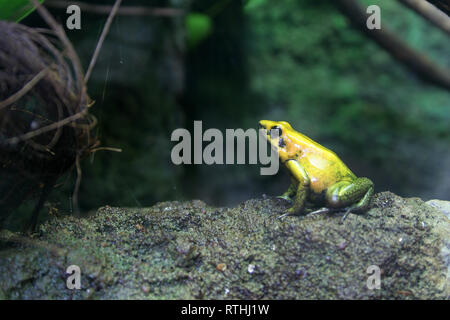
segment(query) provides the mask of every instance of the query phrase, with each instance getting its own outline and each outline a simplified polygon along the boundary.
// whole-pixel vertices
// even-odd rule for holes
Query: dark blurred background
[[[176,166],[170,161],[171,133],[176,128],[192,129],[194,120],[203,120],[203,128],[256,128],[260,119],[283,120],[290,122],[294,128],[336,152],[358,176],[366,176],[374,181],[377,192],[387,190],[406,197],[450,199],[450,94],[444,88],[428,83],[351,25],[332,1],[304,0],[268,1],[204,0],[135,1],[123,1],[123,6],[144,6],[148,8],[174,8],[180,10],[144,16],[119,15],[115,18],[88,85],[91,98],[96,101],[91,110],[99,120],[97,131],[103,146],[121,148],[122,152],[99,151],[82,162],[82,179],[79,200],[81,212],[87,212],[104,205],[119,206],[149,206],[159,201],[193,199],[200,199],[212,205],[233,205],[250,198],[281,194],[289,183],[288,174],[284,171],[275,176],[259,176],[259,165],[200,165]],[[446,71],[450,65],[448,35],[396,1],[364,1],[362,5],[377,4],[381,7],[382,23],[412,48]],[[107,16],[82,9],[81,30],[67,31],[86,69]],[[77,175],[73,172],[62,179],[63,184],[52,193],[46,207],[54,207],[63,212],[72,212],[71,197]],[[65,26],[66,10],[54,7],[49,1],[48,7],[54,16]],[[42,26],[42,21],[36,11],[22,22],[27,25]],[[114,1],[95,0],[95,3],[112,5]]]

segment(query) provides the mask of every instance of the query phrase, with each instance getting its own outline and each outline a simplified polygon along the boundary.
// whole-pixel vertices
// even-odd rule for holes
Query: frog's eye
[[[270,134],[272,139],[275,138],[275,132],[277,132],[277,137],[281,137],[282,135],[282,129],[278,126],[273,126],[270,130]]]

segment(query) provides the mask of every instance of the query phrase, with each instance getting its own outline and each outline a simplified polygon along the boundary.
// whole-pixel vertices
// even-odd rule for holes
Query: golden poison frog
[[[261,128],[266,130],[266,138],[277,152],[281,161],[287,168],[291,174],[291,184],[286,192],[280,198],[293,201],[293,204],[282,217],[289,215],[294,215],[306,212],[305,205],[307,201],[316,204],[325,205],[325,207],[311,213],[346,211],[342,219],[346,218],[349,213],[363,213],[367,211],[374,191],[373,182],[365,177],[357,177],[339,158],[334,152],[322,146],[311,139],[293,129],[290,124],[284,121],[275,121],[263,120],[259,122]]]

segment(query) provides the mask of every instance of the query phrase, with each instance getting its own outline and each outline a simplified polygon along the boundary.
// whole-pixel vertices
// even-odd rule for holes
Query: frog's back
[[[348,168],[336,154],[336,153],[300,133],[296,132],[295,133],[301,136],[301,148],[302,152],[299,156],[298,160],[307,172],[310,179],[310,186],[312,191],[316,193],[320,193],[332,185],[339,181],[346,180],[352,180],[356,178],[352,171]]]

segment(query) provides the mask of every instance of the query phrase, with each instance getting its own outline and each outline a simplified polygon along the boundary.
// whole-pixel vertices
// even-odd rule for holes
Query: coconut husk
[[[89,153],[97,144],[97,140],[92,134],[92,129],[95,125],[95,118],[88,113],[89,101],[79,65],[67,51],[51,30],[35,29],[19,24],[0,21],[0,227],[4,220],[26,199],[35,195],[41,195],[38,206],[42,206],[45,197],[59,177],[74,167],[78,160]]]

